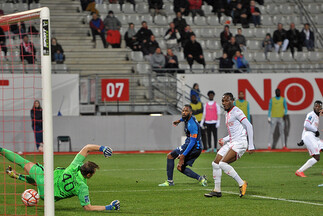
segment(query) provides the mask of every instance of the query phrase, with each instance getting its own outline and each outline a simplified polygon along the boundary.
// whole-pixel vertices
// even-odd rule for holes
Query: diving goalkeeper
[[[55,201],[76,196],[78,196],[81,204],[86,211],[119,210],[120,208],[120,204],[119,200],[112,201],[109,205],[101,206],[91,205],[87,183],[87,179],[90,179],[95,173],[99,166],[93,162],[89,161],[83,163],[90,152],[103,152],[103,155],[107,158],[112,156],[112,149],[109,147],[100,146],[91,144],[88,144],[78,153],[70,165],[66,168],[56,168],[54,172],[54,189]],[[44,199],[44,173],[43,166],[37,163],[30,162],[19,155],[9,150],[0,147],[0,154],[1,154],[10,161],[22,167],[29,175],[18,174],[9,166],[6,171],[9,176],[36,186],[41,199]]]

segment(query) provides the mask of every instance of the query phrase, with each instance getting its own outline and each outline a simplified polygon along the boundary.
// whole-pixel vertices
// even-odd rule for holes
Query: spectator
[[[263,40],[262,47],[264,47],[264,52],[267,58],[267,53],[272,51],[273,47],[274,47],[274,43],[272,38],[270,34],[271,33],[267,33],[265,39]]]
[[[167,49],[166,62],[166,63],[165,67],[168,68],[176,68],[178,69],[179,67],[178,60],[177,56],[173,53],[172,49]],[[169,72],[173,73],[177,71],[173,70],[169,70],[168,72]]]
[[[224,52],[226,52],[227,53],[229,58],[232,58],[236,53],[236,51],[240,51],[241,52],[240,46],[236,43],[235,37],[231,37],[230,41],[224,48]]]
[[[151,35],[153,35],[152,31],[149,28],[148,30],[147,22],[145,21],[142,22],[142,27],[140,28],[136,34],[137,42],[138,40],[139,44],[145,43],[150,39]]]
[[[87,5],[85,10],[88,11],[92,12],[90,13],[94,13],[98,15],[99,15],[99,11],[96,9],[96,5],[95,0],[88,0]]]
[[[218,19],[219,24],[220,22],[220,21],[222,14],[223,13],[225,12],[225,8],[226,0],[205,0],[205,2],[213,7],[212,11],[213,13],[217,13]]]
[[[174,12],[176,13],[181,12],[181,14],[185,15],[183,16],[188,16],[189,12],[189,5],[188,0],[174,0]]]
[[[144,43],[143,43],[142,47],[142,51],[144,56],[147,61],[150,61],[152,55],[154,54],[156,50],[159,46],[158,42],[155,40],[155,36],[153,35],[151,35],[149,40]]]
[[[279,22],[277,29],[278,30],[275,30],[273,34],[273,39],[276,53],[280,53],[280,51],[286,51],[287,47],[288,47],[289,41],[287,38],[287,33],[285,29],[283,29],[283,25],[280,23]]]
[[[309,50],[307,51],[312,51],[316,50],[314,48],[314,43],[315,39],[313,31],[310,30],[310,25],[311,24],[307,23],[303,25],[305,26],[304,27],[301,33],[301,41],[304,46]]]
[[[194,61],[194,60],[198,62],[199,64],[203,64],[204,68],[205,66],[205,62],[203,54],[203,51],[201,46],[200,43],[197,42],[196,39],[195,35],[191,35],[190,41],[185,45],[184,51],[184,55],[187,60],[189,64],[191,69]]]
[[[93,36],[92,42],[94,42],[94,48],[96,48],[96,35],[100,35],[104,48],[107,48],[105,37],[105,31],[104,33],[105,27],[103,21],[100,19],[96,13],[93,13],[92,16],[92,18],[90,22],[90,26],[92,33],[92,38]]]
[[[250,13],[251,21],[254,25],[256,27],[260,27],[261,25],[261,12],[259,8],[255,6],[255,1],[251,0],[250,3]]]
[[[190,97],[191,99],[193,95],[195,95],[197,100],[197,101],[201,101],[200,96],[200,92],[199,85],[198,83],[194,83],[193,86],[193,87],[190,92]]]
[[[244,35],[242,33],[242,29],[240,28],[237,29],[237,34],[235,36],[236,43],[239,45],[241,50],[246,51],[246,39]]]
[[[208,147],[206,151],[207,152],[212,152],[212,151],[216,152],[217,148],[217,140],[218,142],[217,135],[217,128],[219,128],[220,124],[221,109],[219,105],[213,100],[215,95],[214,91],[210,90],[207,94],[208,98],[209,96],[209,101],[206,103],[204,107],[202,121],[201,119],[200,126],[202,127],[206,126],[207,134],[207,139]],[[212,150],[211,135],[213,133],[214,148]]]
[[[140,51],[141,49],[141,47],[138,42],[135,36],[136,36],[136,33],[134,28],[134,24],[130,22],[129,27],[126,33],[125,34],[124,38],[126,43],[126,46],[130,48],[134,51]]]
[[[125,1],[126,1],[133,5],[133,9],[135,10],[135,4],[136,6],[135,0],[119,0],[120,8],[122,11],[122,7]]]
[[[56,62],[58,64],[62,64],[64,61],[65,60],[64,51],[61,45],[57,43],[57,39],[53,37],[51,40],[51,52],[52,62]]]
[[[24,22],[16,22],[18,23],[11,24],[10,27],[10,31],[15,35],[20,35],[20,39],[21,37],[21,35],[25,34],[26,32],[27,34],[26,29]]]
[[[272,148],[273,141],[273,137],[276,126],[279,125],[279,130],[283,149],[287,149],[285,141],[285,135],[284,131],[285,127],[284,119],[283,119],[287,114],[288,109],[287,107],[287,103],[285,98],[281,97],[280,92],[281,94],[280,89],[276,89],[275,92],[275,97],[271,98],[269,102],[268,115],[268,121],[270,125],[270,132],[268,144],[268,149]]]
[[[249,74],[250,70],[249,64],[248,62],[241,53],[240,51],[236,51],[236,53],[234,57],[233,56],[232,60],[234,64],[234,68],[239,70],[235,70],[235,74],[236,73],[248,72]]]
[[[195,35],[193,31],[191,30],[190,25],[188,25],[186,26],[181,38],[182,47],[185,48],[185,46],[187,43],[188,42],[189,42],[192,35]]]
[[[240,3],[238,3],[235,9],[234,11],[233,9],[233,22],[235,26],[237,23],[241,23],[243,28],[249,28],[248,14],[248,10]]]
[[[220,72],[229,73],[233,72],[231,71],[233,70],[229,70],[233,68],[233,65],[232,58],[228,58],[228,57],[227,53],[223,52],[223,56],[220,58],[218,59],[220,60],[219,63]],[[220,70],[223,69],[225,70]]]
[[[290,28],[287,32],[287,37],[289,41],[289,46],[291,50],[291,52],[293,55],[296,47],[297,51],[302,51],[302,44],[300,40],[300,32],[295,28],[295,24],[293,23],[290,24]]]
[[[165,64],[166,64],[165,60],[165,56],[162,53],[160,47],[158,47],[155,52],[151,57],[150,63],[153,69],[161,69],[165,68]],[[155,72],[162,72],[164,71],[160,71],[158,70]]]
[[[238,99],[234,101],[234,105],[241,109],[247,118],[248,118],[249,122],[251,122],[250,115],[250,111],[249,102],[245,100],[245,96],[243,91],[240,91],[238,95]]]
[[[42,152],[43,150],[43,136],[42,117],[42,108],[39,101],[37,100],[35,100],[32,108],[30,112],[32,123],[32,128],[34,132],[36,144],[36,147],[39,152]]]
[[[185,30],[185,28],[187,25],[186,20],[182,17],[182,13],[181,12],[177,12],[176,14],[176,18],[173,19],[173,23],[175,24],[175,28],[178,29],[181,35],[182,36]]]
[[[191,102],[190,104],[192,108],[192,113],[195,117],[199,124],[200,124],[201,121],[203,116],[203,104],[199,101],[197,99],[196,95],[191,95]],[[206,151],[207,145],[206,140],[205,129],[203,128],[201,128],[201,134],[203,146]]]
[[[232,36],[232,33],[231,33],[228,25],[225,25],[224,29],[221,33],[220,35],[221,43],[222,48],[224,48],[229,42]]]
[[[114,15],[113,11],[109,11],[108,14],[104,20],[105,29],[107,32],[107,36],[106,41],[108,42],[107,47],[110,43],[113,48],[120,48],[121,40],[121,36],[120,31],[119,31],[122,25],[120,21]]]
[[[181,37],[179,32],[176,28],[175,30],[175,25],[172,21],[169,25],[170,28],[167,31],[164,37],[164,38],[166,41],[167,49],[172,49],[173,51],[177,51],[178,49],[178,41],[179,41]]]
[[[201,9],[202,5],[202,0],[188,0],[189,4],[189,9],[193,17],[195,17],[197,13],[198,14],[201,16],[204,16],[204,11]]]
[[[35,61],[36,54],[36,50],[33,43],[29,41],[28,35],[24,35],[23,37],[23,41],[20,45],[20,56],[23,63],[25,59],[28,63],[29,64],[33,64]]]
[[[5,55],[6,57],[7,55],[7,51],[6,40],[6,36],[2,27],[0,27],[0,51],[3,51]]]
[[[155,16],[159,14],[163,16],[166,16],[166,14],[163,9],[163,4],[164,6],[163,0],[148,0],[149,8],[151,15],[151,16]]]

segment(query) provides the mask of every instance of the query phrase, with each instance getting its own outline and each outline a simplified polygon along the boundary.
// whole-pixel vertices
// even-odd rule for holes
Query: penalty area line
[[[298,200],[293,200],[282,198],[273,197],[256,195],[248,195],[248,194],[244,196],[246,197],[250,197],[263,199],[281,201],[293,203],[297,203],[311,205],[319,206],[323,206],[323,204],[321,203],[316,203]],[[143,189],[139,190],[127,190],[127,192],[135,193],[136,192],[169,192],[170,190],[160,189],[153,190],[147,189],[143,190]],[[91,193],[117,193],[121,192],[123,193],[125,191],[115,190],[111,190],[107,191],[91,191]],[[177,189],[173,188],[171,191],[194,191],[194,189],[186,188],[188,189]],[[229,191],[222,191],[222,193],[229,194],[238,195],[240,194],[235,192]],[[209,191],[209,189],[197,189],[200,191]]]

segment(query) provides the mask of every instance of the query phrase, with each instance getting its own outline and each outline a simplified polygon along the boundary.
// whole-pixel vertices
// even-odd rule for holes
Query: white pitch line
[[[323,206],[323,203],[316,203],[298,200],[293,200],[282,198],[271,197],[267,196],[251,195],[244,195],[247,197],[252,197],[256,198],[272,200],[281,201],[287,202],[304,204],[311,205],[319,206]],[[127,190],[127,192],[135,193],[136,192],[169,192],[170,190],[161,189],[151,190],[145,189],[147,190]],[[123,193],[125,191],[116,190],[113,190],[109,191],[91,191],[91,193],[117,193],[121,192]],[[193,191],[193,189],[188,189],[190,188],[184,189],[177,189],[173,188],[172,191]],[[239,193],[228,191],[222,191],[222,193],[230,194],[239,195]],[[196,190],[205,191],[209,191],[209,189],[198,189]]]

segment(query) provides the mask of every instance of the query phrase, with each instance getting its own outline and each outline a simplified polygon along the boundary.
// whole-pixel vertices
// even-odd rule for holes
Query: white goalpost
[[[19,81],[13,81],[17,77],[24,79],[34,79],[34,84],[37,76],[41,76],[41,95],[37,95],[39,82],[32,90],[24,89],[22,95],[17,95],[17,91],[18,87],[14,86],[12,89],[14,96],[12,100],[19,97],[23,98],[23,105],[21,109],[24,113],[22,119],[27,119],[27,115],[30,107],[29,102],[41,97],[42,107],[43,143],[44,183],[45,196],[44,201],[44,214],[47,216],[55,216],[54,199],[54,187],[53,170],[54,166],[53,155],[53,124],[52,101],[51,74],[51,61],[50,12],[46,6],[42,8],[22,12],[6,15],[0,17],[0,27],[5,25],[10,26],[14,24],[28,21],[38,19],[40,23],[39,29],[40,39],[40,45],[37,51],[41,55],[37,57],[33,56],[34,61],[33,64],[29,64],[25,63],[21,53],[18,56],[18,50],[22,45],[14,47],[14,44],[8,44],[17,41],[17,37],[10,37],[10,30],[6,33],[9,43],[7,41],[7,53],[11,53],[4,56],[4,49],[1,50],[1,56],[2,76],[0,80],[9,80],[7,86],[1,87],[0,92],[5,97],[1,100],[0,105],[2,109],[0,115],[6,115],[7,106],[5,105],[11,103],[6,100],[9,94],[8,87],[12,82],[16,86]],[[16,127],[15,125],[22,124],[15,120],[19,117],[12,117],[12,124]],[[12,101],[12,114],[18,109],[16,104]],[[8,58],[12,59],[12,66],[8,65]],[[20,81],[24,84],[18,88],[23,88],[26,86],[25,81]],[[18,34],[18,38],[21,42],[23,36]],[[22,73],[16,73],[21,67],[22,69]],[[9,145],[5,140],[1,145]],[[40,67],[41,75],[36,74]],[[13,145],[13,150],[17,150],[19,148]],[[30,135],[26,133],[27,129],[22,130],[27,134],[25,137]],[[28,91],[33,92],[33,95],[29,95]],[[24,143],[24,149],[29,148]],[[19,63],[19,57],[23,59]],[[24,96],[28,97],[25,102]],[[26,127],[24,121],[23,128]],[[40,59],[40,65],[37,65],[39,61]],[[34,74],[34,78],[30,77]],[[28,139],[23,138],[24,141]],[[6,119],[6,117],[1,118]],[[3,129],[4,134],[5,129]]]

